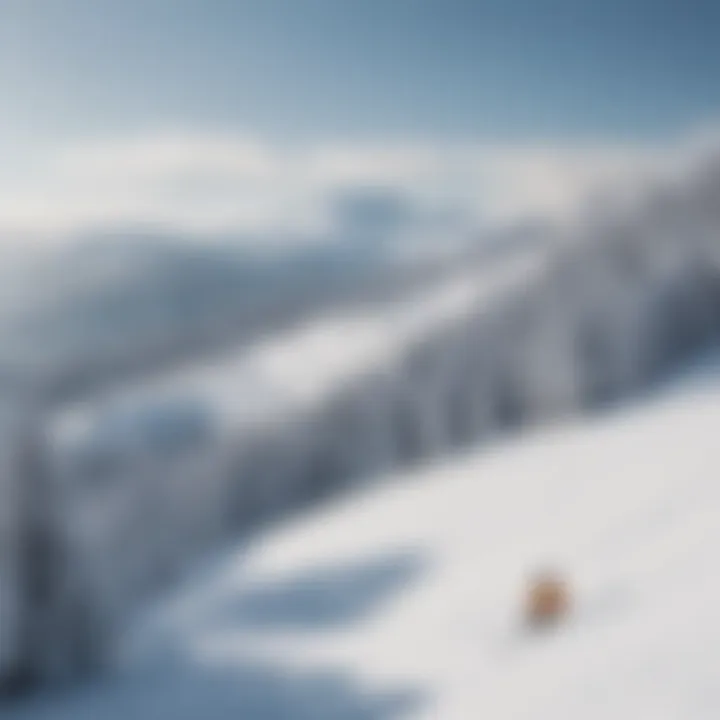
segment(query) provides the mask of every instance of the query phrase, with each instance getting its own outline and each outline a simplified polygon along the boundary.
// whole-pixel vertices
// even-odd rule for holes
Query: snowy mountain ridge
[[[32,663],[73,666],[78,643],[95,646],[91,653],[102,655],[135,607],[229,535],[255,532],[265,523],[388,472],[453,452],[459,447],[492,440],[519,428],[560,421],[620,400],[649,387],[717,338],[720,327],[720,247],[717,242],[718,219],[707,199],[719,184],[703,184],[696,191],[649,198],[650,216],[640,210],[630,218],[610,218],[577,228],[571,242],[524,249],[487,268],[479,267],[421,291],[404,304],[374,307],[366,316],[322,318],[220,364],[123,389],[116,398],[121,405],[146,397],[160,405],[149,428],[161,445],[124,446],[123,434],[107,433],[100,443],[95,432],[115,410],[106,396],[79,409],[88,431],[72,449],[50,428],[50,482],[59,494],[53,521],[53,547],[63,548],[64,561],[38,563],[40,574],[65,573],[49,610],[60,623],[31,615],[29,625],[46,622],[63,630],[40,654],[52,648],[52,660],[36,657]],[[164,392],[199,401],[189,416],[163,415]],[[2,566],[0,580],[18,591],[20,609],[31,606],[32,590],[14,582]],[[200,430],[195,442],[178,445],[171,436],[183,424]]]

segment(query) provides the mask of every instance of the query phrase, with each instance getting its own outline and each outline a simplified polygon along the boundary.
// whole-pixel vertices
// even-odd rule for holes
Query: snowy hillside
[[[146,720],[246,717],[254,720],[439,719],[606,718],[716,718],[720,709],[720,690],[717,683],[720,587],[716,577],[716,548],[720,538],[720,494],[716,435],[720,420],[720,363],[717,354],[651,397],[577,424],[542,431],[488,450],[459,455],[326,505],[261,536],[252,545],[231,547],[169,598],[139,618],[125,648],[119,673],[97,686],[8,708],[2,717],[12,720],[113,720],[132,716]],[[560,568],[569,577],[575,596],[572,618],[559,630],[529,637],[519,630],[519,604],[526,573],[549,564]]]
[[[291,244],[283,251],[249,247],[232,238],[188,238],[127,230],[76,238],[67,247],[6,263],[0,271],[2,304],[0,308],[0,363],[45,384],[47,395],[68,400],[126,378],[230,348],[237,348],[281,330],[324,309],[366,301],[373,295],[387,295],[399,285],[417,285],[433,268],[402,268],[397,260],[340,239]]]
[[[681,186],[669,193],[651,192],[630,214],[590,218],[550,244],[522,244],[490,263],[470,262],[385,302],[319,313],[297,327],[195,367],[167,368],[159,375],[123,385],[56,414],[34,419],[15,441],[2,490],[3,498],[22,490],[22,511],[1,520],[11,548],[0,564],[0,585],[16,610],[11,646],[0,658],[5,686],[19,685],[18,677],[42,680],[83,673],[103,663],[125,629],[128,616],[157,591],[167,588],[228,537],[250,536],[282,518],[383,477],[456,453],[463,447],[488,447],[519,430],[533,431],[617,404],[648,390],[717,339],[720,328],[720,263],[716,218],[703,201],[700,205]]]

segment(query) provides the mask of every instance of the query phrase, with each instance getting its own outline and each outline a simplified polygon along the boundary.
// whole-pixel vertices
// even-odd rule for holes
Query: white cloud
[[[40,157],[33,173],[22,183],[0,182],[0,230],[42,234],[53,239],[91,226],[154,224],[191,232],[240,231],[263,233],[285,230],[310,231],[327,221],[329,204],[336,193],[349,186],[371,186],[404,193],[423,206],[456,210],[475,222],[505,222],[530,213],[566,217],[591,193],[607,187],[619,194],[628,191],[642,176],[680,168],[683,160],[717,143],[715,133],[707,132],[661,147],[616,144],[496,145],[480,142],[452,143],[410,142],[320,143],[310,146],[281,146],[254,136],[168,131],[133,137],[102,139],[56,148]]]
[[[56,171],[69,179],[106,181],[115,178],[130,179],[142,182],[163,180],[185,175],[210,175],[230,179],[241,177],[264,179],[277,173],[279,159],[270,146],[250,137],[210,135],[167,132],[144,137],[107,141],[96,141],[61,149],[53,159]]]

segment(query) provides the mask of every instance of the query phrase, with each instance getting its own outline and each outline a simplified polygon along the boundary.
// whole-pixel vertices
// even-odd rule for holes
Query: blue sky
[[[712,0],[6,0],[0,0],[0,86],[5,122],[44,131],[90,132],[172,121],[216,127],[250,127],[285,137],[299,135],[355,135],[403,133],[505,137],[625,136],[669,132],[714,115],[720,107],[720,5]]]
[[[29,185],[46,176],[39,150],[99,141],[112,144],[143,135],[148,143],[172,129],[193,137],[255,137],[279,146],[339,142],[494,143],[498,145],[641,144],[659,142],[714,123],[720,109],[720,3],[710,0],[0,0],[0,147],[5,158],[0,187],[12,177]]]

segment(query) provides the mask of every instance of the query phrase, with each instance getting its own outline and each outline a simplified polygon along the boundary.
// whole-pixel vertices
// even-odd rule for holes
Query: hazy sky
[[[12,204],[5,193],[5,206],[37,203],[30,190],[57,170],[44,171],[47,153],[98,142],[114,146],[145,137],[146,146],[171,133],[183,133],[187,144],[206,145],[209,139],[252,138],[280,147],[327,143],[428,143],[434,146],[473,142],[502,146],[633,145],[656,143],[714,123],[720,109],[720,2],[709,0],[0,0],[0,145],[4,158],[0,176],[0,221],[3,214],[3,188],[14,185]]]

